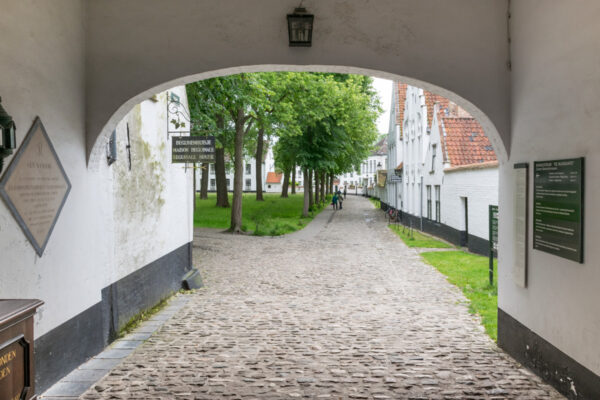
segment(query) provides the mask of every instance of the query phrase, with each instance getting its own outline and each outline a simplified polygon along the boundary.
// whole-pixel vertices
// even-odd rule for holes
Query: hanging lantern
[[[289,47],[311,47],[312,43],[312,34],[314,15],[308,13],[304,7],[299,7],[295,9],[293,14],[287,14],[289,41]]]

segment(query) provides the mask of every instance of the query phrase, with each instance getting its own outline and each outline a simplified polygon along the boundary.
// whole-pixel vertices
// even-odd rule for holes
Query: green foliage
[[[381,205],[380,204],[380,200],[379,200],[375,198],[370,197],[369,200],[373,205],[376,209],[380,209]]]
[[[396,233],[403,241],[408,247],[423,248],[452,248],[453,246],[447,243],[437,240],[430,236],[422,233],[417,230],[401,225],[388,225],[390,229]]]
[[[316,213],[306,218],[301,218],[303,199],[303,193],[291,195],[287,198],[282,198],[276,193],[268,193],[264,194],[265,201],[257,202],[253,193],[246,193],[243,197],[243,207],[245,211],[243,215],[242,228],[245,232],[253,230],[253,234],[261,236],[276,236],[300,230],[313,219]],[[200,227],[226,229],[229,225],[230,209],[215,207],[215,193],[210,193],[207,200],[201,200],[197,197],[197,206],[193,226]],[[318,211],[324,207],[323,205]]]
[[[470,300],[469,312],[480,315],[485,331],[492,339],[497,340],[497,286],[489,286],[489,261],[488,257],[468,253],[460,251],[446,251],[442,252],[426,252],[421,254],[425,261],[436,268],[442,273],[448,277],[448,281],[460,288],[466,297]],[[497,260],[494,260],[494,282],[497,282]]]
[[[225,149],[235,161],[246,155],[254,155],[257,147],[258,138],[266,137],[268,147],[269,138],[275,136],[274,158],[277,168],[287,174],[295,165],[305,169],[336,175],[358,169],[362,161],[368,156],[377,137],[376,120],[381,110],[371,78],[357,75],[314,73],[281,72],[241,74],[204,80],[186,86],[192,122],[191,129],[193,135],[212,134],[216,137],[217,145]],[[241,202],[241,187],[236,185],[232,210]],[[231,215],[231,230],[236,231],[239,226],[239,212]],[[251,214],[260,229],[262,223],[260,215]],[[242,173],[239,162],[237,174]]]

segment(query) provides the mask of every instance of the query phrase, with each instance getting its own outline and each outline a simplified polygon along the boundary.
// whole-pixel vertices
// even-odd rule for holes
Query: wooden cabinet
[[[0,300],[0,399],[13,400],[30,400],[36,398],[35,393],[34,352],[33,317],[37,309],[44,303],[39,300],[14,300]]]

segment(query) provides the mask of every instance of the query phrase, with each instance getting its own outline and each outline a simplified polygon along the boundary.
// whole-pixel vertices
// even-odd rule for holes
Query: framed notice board
[[[528,212],[529,190],[529,163],[518,163],[514,165],[514,208],[513,235],[514,255],[512,275],[514,283],[523,288],[527,288],[527,282],[528,274],[527,270],[528,264]]]
[[[583,263],[583,224],[584,206],[583,202],[584,194],[584,158],[575,158],[571,159],[534,162],[534,183],[533,248],[542,251],[577,262]]]

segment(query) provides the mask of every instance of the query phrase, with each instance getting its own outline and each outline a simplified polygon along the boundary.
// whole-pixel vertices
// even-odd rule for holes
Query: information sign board
[[[583,263],[583,222],[584,158],[579,158],[570,159],[535,162],[534,167],[534,223],[533,248],[571,260]]]
[[[41,257],[69,193],[71,188],[70,182],[40,119],[37,117],[5,174],[0,182],[0,195],[4,200],[39,256]]]
[[[489,235],[490,251],[497,251],[498,239],[498,206],[494,205],[489,205]]]
[[[493,285],[493,274],[494,266],[493,262],[495,251],[497,255],[498,237],[498,206],[494,205],[489,205],[489,243],[490,247],[489,256],[489,279],[490,285]]]
[[[214,163],[216,159],[215,154],[215,140],[214,136],[184,136],[180,137],[172,137],[172,163]]]
[[[527,288],[528,232],[528,215],[529,193],[529,165],[526,163],[518,163],[514,165],[514,216],[513,225],[514,229],[513,234],[514,257],[512,270],[513,280],[517,285],[523,288]]]

